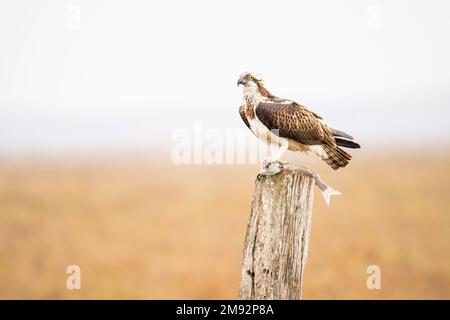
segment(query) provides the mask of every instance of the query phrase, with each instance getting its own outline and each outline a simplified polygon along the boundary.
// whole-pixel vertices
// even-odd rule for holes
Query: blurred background
[[[238,77],[244,70],[262,74],[270,91],[278,96],[295,99],[323,117],[326,122],[355,136],[363,149],[354,151],[350,166],[336,173],[319,161],[290,154],[285,159],[301,163],[321,174],[322,179],[343,193],[328,208],[316,192],[309,257],[304,280],[304,299],[450,299],[450,201],[448,197],[450,177],[450,2],[446,1],[279,1],[275,3],[260,1],[212,3],[205,1],[151,3],[147,1],[1,1],[0,5],[0,298],[102,299],[106,298],[195,299],[236,298],[239,281],[241,253],[258,164],[252,162],[241,164],[177,164],[173,162],[174,132],[184,131],[193,139],[196,122],[202,125],[201,145],[207,144],[207,131],[226,135],[227,129],[240,132],[240,137],[254,139],[237,114],[243,91],[235,86]],[[75,264],[81,267],[82,290],[66,289],[66,267]],[[367,266],[378,265],[381,269],[381,290],[367,290]]]

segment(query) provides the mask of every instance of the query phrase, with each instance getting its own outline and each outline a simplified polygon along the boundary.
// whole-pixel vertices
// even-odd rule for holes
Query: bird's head
[[[244,94],[249,93],[254,94],[256,93],[268,98],[270,98],[274,97],[265,87],[261,76],[256,74],[252,74],[249,72],[244,72],[239,78],[237,82],[238,86],[242,84],[244,88]]]
[[[257,88],[258,87],[258,83],[261,83],[262,85],[262,77],[258,75],[254,75],[249,72],[244,72],[239,78],[237,82],[238,87],[241,83],[244,87],[253,87]]]

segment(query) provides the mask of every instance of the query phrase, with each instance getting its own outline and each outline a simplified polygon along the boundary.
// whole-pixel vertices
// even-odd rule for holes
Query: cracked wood
[[[241,281],[238,295],[239,299],[301,299],[303,272],[305,267],[311,223],[313,198],[314,179],[311,173],[297,166],[292,165],[288,171],[272,176],[263,176],[256,180],[250,218],[248,223],[243,252],[243,260],[241,268]]]

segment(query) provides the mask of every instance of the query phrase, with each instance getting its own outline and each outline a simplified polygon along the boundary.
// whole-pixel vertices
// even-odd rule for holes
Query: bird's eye
[[[252,75],[248,74],[250,75],[247,75],[247,80],[252,80],[253,79]]]

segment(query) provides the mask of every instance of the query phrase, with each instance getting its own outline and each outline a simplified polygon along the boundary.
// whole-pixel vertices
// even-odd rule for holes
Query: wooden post
[[[240,287],[238,295],[238,299],[301,299],[303,273],[306,261],[310,233],[313,199],[313,190],[315,183],[313,175],[302,167],[289,164],[289,169],[276,175],[268,176],[261,176],[256,182],[252,203],[251,213],[247,228],[246,236],[244,245]]]

